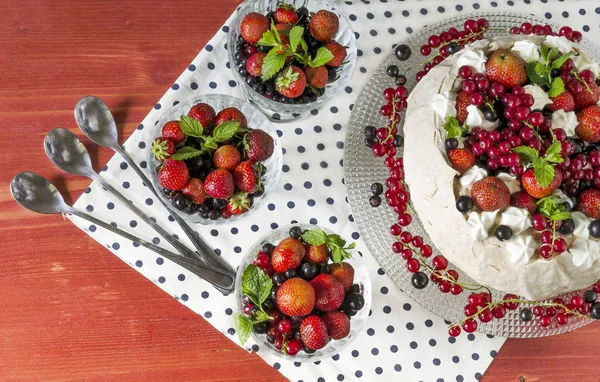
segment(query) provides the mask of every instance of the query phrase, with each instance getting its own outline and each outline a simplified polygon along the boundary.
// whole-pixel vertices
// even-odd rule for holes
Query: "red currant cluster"
[[[582,152],[575,154],[571,153],[572,157],[566,157],[561,168],[565,170],[563,173],[563,184],[567,195],[572,196],[576,195],[582,182],[585,182],[584,186],[590,185],[597,189],[600,189],[600,152],[597,148],[587,153]],[[571,142],[572,147],[576,145]]]
[[[433,35],[429,37],[428,44],[421,46],[420,53],[424,56],[428,56],[432,54],[432,56],[421,64],[422,68],[416,75],[416,80],[419,81],[435,66],[442,62],[445,58],[457,52],[467,44],[483,38],[483,33],[489,29],[489,23],[484,17],[477,20],[469,19],[464,22],[463,28],[460,32],[457,28],[452,27],[438,35]]]
[[[551,303],[532,303],[536,305],[531,309],[526,308],[522,310],[520,315],[522,320],[526,321],[530,321],[534,316],[538,317],[539,324],[543,327],[547,327],[552,323],[552,319],[560,325],[564,325],[569,322],[569,317],[575,316],[583,318],[589,318],[600,319],[600,303],[596,302],[598,298],[598,293],[600,293],[600,282],[598,282],[593,288],[584,292],[582,296],[577,295],[572,297],[570,302],[566,303],[562,298],[554,298]]]
[[[582,34],[578,31],[574,31],[568,26],[561,27],[558,33],[554,32],[549,24],[543,25],[537,24],[533,25],[528,22],[523,22],[520,27],[515,26],[515,27],[510,28],[510,34],[522,34],[526,35],[533,34],[540,36],[546,36],[550,35],[555,36],[563,36],[569,40],[573,42],[578,42],[582,40]]]

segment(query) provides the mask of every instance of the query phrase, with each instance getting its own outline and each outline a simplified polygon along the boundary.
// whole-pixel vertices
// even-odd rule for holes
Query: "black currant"
[[[249,296],[245,295],[243,295],[242,300],[243,304],[246,305],[250,303],[252,303],[252,301]]]
[[[386,74],[390,77],[394,78],[398,76],[399,74],[399,70],[398,66],[394,65],[389,65],[386,69]]]
[[[238,73],[239,73],[241,77],[246,78],[249,74],[246,68],[247,67],[242,66],[240,68],[239,66]]]
[[[558,232],[563,235],[569,235],[573,233],[575,228],[575,224],[573,219],[569,218],[565,220],[564,220],[561,225],[558,229]],[[565,202],[565,204],[569,204],[567,203]]]
[[[316,350],[311,349],[306,346],[304,346],[303,351],[308,354],[312,354],[316,352]]]
[[[594,237],[595,238],[600,238],[600,219],[590,222],[589,227],[588,226],[590,236]]]
[[[219,211],[215,210],[211,210],[208,214],[209,219],[213,220],[217,220],[220,216],[220,215]]]
[[[198,206],[198,211],[200,214],[207,213],[211,210],[210,209],[209,205],[206,202]]]
[[[520,319],[525,322],[526,322],[530,321],[533,317],[533,314],[531,310],[527,308],[523,308],[520,312]]]
[[[364,141],[366,146],[370,148],[374,146],[375,144],[379,142],[378,138],[376,137],[366,137]]]
[[[394,147],[401,147],[404,143],[404,138],[402,135],[398,134],[394,136]]]
[[[395,48],[394,53],[397,59],[401,61],[406,61],[411,55],[411,50],[409,46],[404,44],[400,44]]]
[[[275,340],[275,337],[270,335],[267,335],[266,337],[267,341],[271,344],[273,344]]]
[[[348,293],[353,293],[355,294],[360,293],[361,289],[360,285],[358,284],[353,284],[349,290]]]
[[[483,114],[484,114],[484,116],[487,121],[494,122],[497,120],[498,120],[498,114],[497,112],[492,110],[486,109]]]
[[[274,245],[270,243],[267,243],[262,246],[262,251],[267,254],[270,256],[275,248],[275,246]]]
[[[163,195],[168,199],[170,199],[172,197],[173,191],[169,190],[165,188],[163,188],[162,191]]]
[[[187,205],[185,209],[185,212],[188,214],[193,214],[197,212],[198,206],[198,205],[190,201]]]
[[[317,264],[311,262],[307,262],[301,265],[301,272],[305,279],[310,280],[314,278],[317,274],[319,272],[319,268]]]
[[[590,314],[591,318],[596,319],[600,319],[600,302],[597,302],[591,305]]]
[[[407,80],[406,76],[405,76],[401,74],[395,78],[395,84],[398,86],[403,86],[406,84]]]
[[[464,195],[458,198],[456,202],[456,207],[459,212],[466,213],[472,210],[474,204],[473,200],[470,196]]]
[[[291,238],[298,239],[301,237],[302,233],[303,233],[301,228],[297,226],[293,226],[289,231],[289,235]]]
[[[342,312],[346,314],[347,316],[351,317],[355,315],[356,315],[357,311],[353,309],[346,303],[345,302],[342,306]]]
[[[280,272],[276,272],[275,274],[274,272],[272,279],[275,283],[280,284],[282,284],[286,279],[284,274]]]
[[[557,68],[553,68],[555,69],[552,69],[550,74],[551,74],[552,77],[556,77],[560,76],[561,72],[561,70]]]
[[[364,129],[364,133],[365,137],[375,137],[376,135],[376,128],[373,126],[366,126]]]
[[[329,264],[325,263],[327,264],[323,264],[320,269],[320,273],[325,274],[329,274],[331,272],[331,268]]]
[[[351,294],[346,297],[345,301],[351,309],[356,310],[361,310],[364,305],[364,299],[362,295],[360,294]]]
[[[277,292],[280,286],[274,285],[270,293],[270,297],[272,301],[276,301]]]
[[[264,321],[253,325],[252,330],[257,334],[263,334],[267,332],[267,323],[268,322]]]
[[[381,204],[381,199],[379,195],[373,195],[369,198],[369,202],[372,207],[379,207]]]
[[[338,77],[337,76],[337,72],[336,68],[332,67],[327,67],[328,73],[328,83],[334,82]]]
[[[172,202],[175,207],[176,208],[181,211],[185,211],[188,205],[189,203],[190,205],[190,200],[188,196],[182,193],[178,193],[172,198]]]
[[[457,139],[455,138],[449,138],[445,140],[445,146],[446,150],[454,150],[458,148],[459,143]]]
[[[512,237],[513,233],[512,228],[506,225],[500,225],[496,228],[495,233],[495,235],[498,240],[502,241],[506,241],[508,240]]]
[[[584,301],[591,304],[591,303],[595,303],[598,297],[597,292],[596,292],[592,289],[591,289],[584,292],[583,297]]]
[[[455,41],[454,41],[447,45],[447,50],[449,54],[453,54],[461,50],[461,46]]]
[[[417,289],[423,289],[428,285],[429,279],[427,275],[423,272],[417,272],[412,275],[411,280],[411,284]]]
[[[375,195],[379,195],[383,193],[383,185],[380,183],[376,182],[371,185],[371,192]]]
[[[249,76],[245,78],[245,81],[248,85],[253,86],[256,82],[256,78],[251,76]]]
[[[285,271],[285,277],[288,279],[290,279],[298,277],[298,274],[295,268],[290,268]]]

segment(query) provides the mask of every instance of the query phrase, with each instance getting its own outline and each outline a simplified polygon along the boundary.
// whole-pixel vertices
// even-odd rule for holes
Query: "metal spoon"
[[[14,199],[25,208],[41,214],[53,214],[62,213],[77,216],[118,235],[137,243],[153,251],[197,275],[212,284],[221,286],[225,278],[230,278],[229,285],[226,289],[227,294],[233,290],[235,280],[222,270],[202,263],[196,260],[189,259],[176,254],[119,229],[74,208],[66,203],[57,188],[45,178],[38,174],[31,172],[21,172],[13,178],[10,185],[11,193]]]
[[[110,111],[104,102],[98,98],[93,96],[86,96],[79,100],[75,108],[75,118],[80,128],[89,139],[101,146],[108,147],[121,155],[128,164],[137,174],[167,210],[171,211],[170,207],[161,198],[151,182],[143,172],[118,143],[117,128],[113,117]],[[221,257],[215,254],[214,250],[198,235],[191,228],[178,214],[172,213],[173,217],[191,241],[199,253],[196,255],[210,265],[216,266],[228,271],[234,276],[236,270]]]

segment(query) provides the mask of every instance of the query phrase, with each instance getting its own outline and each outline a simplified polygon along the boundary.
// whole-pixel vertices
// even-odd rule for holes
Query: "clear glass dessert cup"
[[[343,46],[347,48],[347,56],[344,64],[340,66],[337,80],[326,85],[324,95],[318,97],[316,101],[304,104],[286,104],[266,98],[252,89],[238,71],[238,67],[235,63],[235,55],[238,38],[242,21],[247,14],[254,12],[265,14],[276,9],[279,1],[271,0],[247,0],[237,8],[229,32],[227,44],[231,69],[247,100],[254,104],[267,115],[272,122],[283,122],[301,118],[314,109],[318,109],[341,91],[350,78],[354,70],[357,58],[356,39],[349,20],[335,2],[324,0],[285,0],[296,8],[304,6],[311,12],[316,12],[320,10],[326,10],[335,13],[339,19],[339,30],[334,40]]]
[[[266,334],[258,334],[252,331],[251,337],[259,346],[261,350],[286,360],[301,362],[313,362],[328,358],[340,352],[356,339],[363,330],[367,321],[371,307],[372,289],[368,269],[356,251],[352,252],[353,257],[344,261],[352,265],[354,269],[354,283],[359,285],[365,302],[363,308],[357,311],[357,314],[350,319],[350,332],[347,337],[339,340],[332,340],[323,348],[311,354],[301,351],[293,356],[286,356],[267,341]],[[235,290],[237,313],[243,314],[242,276],[245,269],[252,263],[264,244],[270,243],[275,245],[285,238],[289,236],[289,229],[295,226],[299,227],[303,230],[316,229],[321,229],[328,234],[334,233],[332,231],[308,224],[296,224],[282,227],[272,231],[267,235],[256,241],[246,253],[239,266],[236,278]]]
[[[246,116],[249,129],[258,129],[266,132],[274,139],[274,150],[272,156],[262,163],[266,169],[261,179],[264,191],[260,197],[255,197],[252,207],[245,213],[238,215],[233,215],[227,219],[221,218],[214,220],[202,218],[198,213],[189,214],[174,207],[171,202],[162,193],[162,187],[158,184],[156,168],[161,164],[153,156],[152,151],[148,149],[148,158],[147,162],[151,171],[150,178],[161,199],[166,202],[171,211],[191,223],[198,223],[204,225],[215,225],[231,223],[246,218],[263,205],[271,193],[276,187],[280,179],[282,171],[282,147],[275,128],[261,111],[244,100],[232,96],[215,94],[207,94],[199,96],[195,95],[191,98],[165,110],[161,117],[153,127],[152,140],[161,136],[161,128],[167,121],[179,120],[182,115],[187,115],[191,107],[198,103],[206,103],[213,107],[216,113],[225,108],[234,107],[238,109]],[[150,147],[151,142],[146,146]]]

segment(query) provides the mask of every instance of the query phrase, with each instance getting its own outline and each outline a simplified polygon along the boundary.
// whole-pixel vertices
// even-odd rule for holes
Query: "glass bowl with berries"
[[[261,349],[277,356],[297,361],[315,361],[332,356],[350,344],[363,329],[369,314],[371,302],[371,286],[368,271],[359,255],[354,254],[355,243],[348,243],[339,235],[312,225],[293,225],[274,230],[251,247],[240,264],[236,280],[236,295],[238,311],[233,318],[241,344],[245,344],[251,336]]]
[[[323,0],[301,0],[289,1],[249,0],[242,4],[236,13],[229,32],[228,49],[233,71],[245,94],[246,98],[257,106],[274,121],[283,121],[302,117],[311,110],[319,108],[335,94],[339,93],[352,74],[357,56],[355,36],[348,19],[334,2]]]
[[[271,190],[275,188],[280,178],[282,163],[282,150],[275,128],[264,115],[252,105],[238,98],[222,95],[204,95],[199,98],[182,102],[167,110],[157,122],[148,158],[152,174],[151,180],[162,198],[172,206],[174,211],[190,222],[204,224],[217,224],[234,221],[247,216],[263,204]]]

